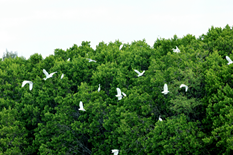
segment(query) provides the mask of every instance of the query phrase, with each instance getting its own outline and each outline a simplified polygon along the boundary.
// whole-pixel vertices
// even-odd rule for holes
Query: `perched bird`
[[[100,90],[100,85],[99,83],[98,93]]]
[[[47,79],[52,77],[53,75],[54,74],[58,72],[54,72],[49,74],[48,73],[44,68],[43,70],[44,75],[45,73],[46,78],[42,78],[45,80],[47,80]]]
[[[61,80],[64,76],[64,75],[63,73],[61,76]]]
[[[123,46],[124,41],[123,40],[122,45],[120,45],[119,49],[120,51]]]
[[[182,85],[181,83],[180,88],[185,87],[185,91],[187,92],[188,88],[188,86],[183,84]]]
[[[162,121],[161,117],[159,115],[159,121]]]
[[[29,85],[29,90],[31,91],[33,87],[33,83],[34,82],[30,81],[25,80],[24,82],[23,80],[22,87],[24,87],[24,85],[28,83]]]
[[[176,45],[176,49],[171,49],[174,51],[172,52],[180,53],[180,51]]]
[[[164,93],[166,95],[169,91],[168,92],[168,88],[167,84],[164,84],[164,91],[161,93]]]
[[[121,91],[118,87],[117,89],[116,87],[117,93],[116,98],[117,96],[119,101],[120,100],[122,99]]]
[[[67,61],[70,61],[70,59],[69,57]]]
[[[112,153],[114,153],[114,155],[118,155],[119,151],[118,149],[114,149],[113,151],[112,149]]]
[[[125,96],[127,95],[123,92],[121,93]]]
[[[89,61],[90,62],[95,62],[97,61],[87,58]]]
[[[81,102],[80,100],[79,107],[80,107],[79,110],[86,111],[83,106],[82,100]]]
[[[138,77],[142,76],[144,74],[145,70],[141,73],[137,70],[133,70],[138,74]]]
[[[228,60],[228,65],[232,64],[233,62],[228,56],[226,56],[227,62]]]

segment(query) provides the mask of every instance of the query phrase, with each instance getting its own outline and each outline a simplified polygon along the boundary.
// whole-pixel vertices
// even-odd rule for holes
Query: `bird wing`
[[[121,95],[121,90],[118,88],[116,88],[117,92],[117,95]]]
[[[83,110],[83,104],[81,100],[79,104],[81,110],[82,108]]]
[[[164,84],[164,91],[168,91],[168,88],[167,84]]]
[[[123,92],[121,93],[125,96],[127,95]]]
[[[138,74],[139,74],[141,73],[137,70],[133,70]]]
[[[33,82],[29,81],[29,89],[32,90],[33,86]]]
[[[53,75],[54,74],[58,72],[52,72],[54,73],[50,73],[51,78]]]
[[[186,85],[182,84],[181,83],[180,88],[185,87],[185,86]]]
[[[64,75],[63,73],[61,76],[61,80],[64,76]]]
[[[49,76],[48,72],[44,69],[43,68],[43,72],[46,76],[47,78]]]
[[[22,86],[23,88],[25,84],[29,83],[30,82],[26,80],[22,82]]]
[[[232,61],[227,55],[226,58],[228,62],[232,62]]]

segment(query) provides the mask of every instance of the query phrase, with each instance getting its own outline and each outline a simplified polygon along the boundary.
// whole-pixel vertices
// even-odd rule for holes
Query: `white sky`
[[[152,47],[158,36],[167,39],[172,38],[175,34],[180,38],[188,34],[196,35],[196,38],[203,34],[206,34],[211,26],[224,28],[228,23],[231,28],[233,25],[233,1],[231,0],[170,0],[84,0],[18,0],[0,0],[0,58],[2,58],[3,52],[10,51],[17,52],[19,56],[23,56],[28,58],[35,53],[41,54],[44,58],[54,53],[55,48],[59,48],[65,50],[76,44],[80,46],[82,41],[91,41],[90,45],[95,50],[97,45],[103,41],[106,43],[113,42],[116,40],[127,42],[131,44],[131,42],[145,39],[147,44]]]

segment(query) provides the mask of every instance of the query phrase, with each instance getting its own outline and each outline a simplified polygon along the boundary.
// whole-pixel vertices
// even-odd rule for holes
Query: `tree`
[[[13,53],[12,50],[10,53],[6,48],[6,53],[3,53],[2,61],[3,60],[6,58],[16,58],[18,56],[17,52]]]

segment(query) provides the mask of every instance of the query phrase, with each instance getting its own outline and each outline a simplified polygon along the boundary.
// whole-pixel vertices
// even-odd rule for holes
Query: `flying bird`
[[[89,61],[90,62],[95,62],[97,61],[87,58]]]
[[[119,101],[120,100],[122,99],[121,91],[118,87],[117,89],[116,87],[117,93],[116,98],[117,96]]]
[[[80,107],[79,110],[86,111],[83,106],[82,100],[81,102],[80,100],[79,107]]]
[[[47,77],[42,79],[46,80],[47,80],[47,79],[52,77],[53,75],[54,74],[58,72],[54,72],[50,74],[48,74],[48,72],[44,69],[43,68],[43,72],[45,75]]]
[[[228,56],[226,56],[227,62],[228,60],[228,65],[232,64],[233,62]]]
[[[164,91],[161,93],[164,93],[166,95],[169,91],[168,92],[168,88],[167,84],[164,84]]]
[[[99,83],[98,93],[100,90],[100,85]]]
[[[138,77],[142,76],[144,74],[145,70],[141,73],[137,70],[133,70],[138,74]]]
[[[161,117],[159,115],[159,121],[162,121]]]
[[[118,155],[119,151],[118,149],[114,149],[113,151],[112,149],[112,153],[114,153],[114,155]]]
[[[30,81],[25,80],[24,82],[23,80],[22,87],[24,87],[24,85],[28,83],[29,85],[29,90],[31,91],[33,87],[33,83],[34,82]]]
[[[180,88],[185,87],[185,91],[187,92],[188,88],[188,86],[183,84],[182,85],[181,83]]]
[[[63,73],[61,76],[61,80],[64,76],[64,75]]]
[[[176,45],[176,49],[171,49],[174,51],[172,52],[180,53],[180,51]]]

